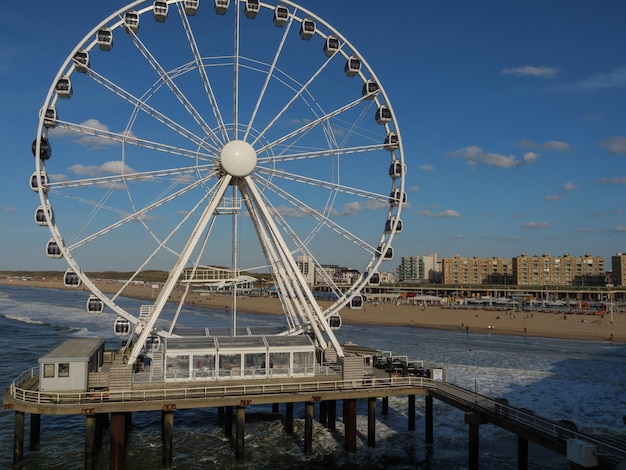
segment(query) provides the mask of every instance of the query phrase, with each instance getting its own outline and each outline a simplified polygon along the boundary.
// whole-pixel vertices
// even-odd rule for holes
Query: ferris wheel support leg
[[[201,237],[230,183],[232,176],[226,175],[220,183],[216,192],[204,211],[195,227],[180,256],[172,269],[155,302],[150,316],[140,333],[136,343],[133,348],[128,360],[128,364],[134,364],[142,350],[146,341],[161,313],[193,251]]]
[[[306,314],[316,337],[320,345],[326,346],[326,341],[320,330],[320,327],[326,334],[337,353],[338,357],[343,357],[344,355],[342,348],[325,319],[322,312],[290,252],[280,234],[272,216],[267,207],[263,202],[262,198],[254,182],[250,177],[246,177],[245,182],[251,196],[256,206],[259,210],[264,223],[270,233],[273,240],[282,256],[284,263],[284,268],[287,274],[286,278],[291,280],[292,288],[301,307]]]

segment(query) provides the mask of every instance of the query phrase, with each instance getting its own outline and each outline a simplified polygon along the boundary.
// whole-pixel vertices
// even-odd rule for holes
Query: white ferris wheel
[[[40,197],[34,220],[52,233],[44,251],[50,258],[63,258],[69,266],[63,280],[68,287],[86,286],[91,292],[86,306],[91,313],[113,312],[119,333],[137,336],[139,346],[155,335],[175,335],[186,292],[209,279],[225,281],[233,298],[231,335],[237,335],[236,300],[242,274],[271,273],[287,323],[282,335],[308,333],[320,344],[329,344],[341,351],[331,328],[342,308],[360,308],[363,287],[379,283],[380,264],[393,258],[392,240],[402,230],[401,209],[406,200],[404,155],[400,134],[388,95],[361,53],[337,30],[310,11],[289,0],[263,2],[256,0],[178,0],[156,1],[137,0],[116,11],[93,28],[69,54],[55,76],[42,107],[33,150],[36,165],[29,184]],[[124,303],[129,288],[148,269],[170,272],[153,305],[142,312],[134,311]],[[129,277],[113,294],[102,292],[86,272],[124,271]],[[329,273],[328,265],[349,267],[359,274],[341,282]],[[312,294],[315,287],[331,293],[334,301],[322,309]],[[178,303],[171,301],[173,289],[183,290]],[[315,272],[315,286],[311,286],[311,271]]]

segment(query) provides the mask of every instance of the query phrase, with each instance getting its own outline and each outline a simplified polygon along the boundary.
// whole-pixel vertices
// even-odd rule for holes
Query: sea
[[[426,363],[427,367],[444,367],[447,380],[490,397],[506,398],[511,405],[525,408],[545,417],[572,421],[583,431],[600,433],[626,440],[626,344],[522,337],[424,329],[402,326],[344,325],[336,333],[341,343],[350,342],[390,351]],[[304,455],[304,406],[294,406],[294,434],[285,433],[279,414],[272,413],[271,406],[251,406],[246,409],[245,459],[235,460],[234,444],[224,433],[215,409],[176,411],[174,419],[174,469],[372,469],[466,469],[468,453],[468,430],[461,411],[434,399],[434,446],[425,447],[424,398],[416,398],[416,424],[414,432],[408,430],[407,397],[390,397],[388,415],[383,416],[378,405],[375,447],[367,447],[367,402],[358,402],[357,451],[344,451],[341,402],[338,402],[336,431],[331,431],[316,421],[314,426],[313,451]],[[0,379],[4,389],[21,373],[37,365],[39,358],[69,337],[104,337],[112,347],[120,343],[113,333],[114,314],[89,315],[85,310],[86,296],[85,292],[0,285],[0,351]],[[23,469],[84,469],[85,417],[42,415],[40,444],[29,448],[29,418],[27,414]],[[127,441],[125,468],[131,470],[162,468],[160,412],[133,413]],[[480,469],[517,469],[517,436],[492,425],[481,425],[480,430]],[[229,312],[189,307],[185,312],[185,326],[228,326],[232,322]],[[563,457],[530,442],[529,451],[529,469],[569,470],[569,462]],[[0,417],[0,468],[12,468],[14,411],[2,410]],[[282,321],[280,316],[237,314],[239,326],[271,325]],[[95,468],[108,469],[108,439],[106,435]],[[125,307],[140,309],[141,300],[124,299]]]

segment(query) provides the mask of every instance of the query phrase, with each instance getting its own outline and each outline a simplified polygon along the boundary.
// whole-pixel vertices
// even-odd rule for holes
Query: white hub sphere
[[[222,167],[226,172],[234,177],[243,177],[249,175],[255,168],[257,160],[257,155],[253,147],[247,142],[240,140],[235,140],[226,144],[223,148],[220,154],[220,162]]]

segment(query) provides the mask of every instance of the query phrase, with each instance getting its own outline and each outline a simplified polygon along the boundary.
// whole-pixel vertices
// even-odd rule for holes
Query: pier
[[[85,415],[85,469],[92,468],[104,428],[109,425],[110,438],[109,460],[111,469],[122,469],[124,463],[126,422],[131,413],[146,411],[162,411],[162,450],[164,466],[171,465],[176,450],[172,444],[175,431],[175,415],[177,410],[216,407],[224,417],[225,434],[232,436],[234,419],[235,458],[245,458],[245,413],[252,406],[272,404],[275,412],[281,402],[285,408],[284,422],[286,432],[293,430],[293,405],[301,402],[305,409],[304,453],[311,452],[312,443],[314,407],[319,406],[320,421],[331,430],[335,429],[337,400],[343,402],[344,445],[347,450],[357,450],[357,400],[367,400],[368,425],[367,446],[375,447],[376,405],[379,399],[383,415],[388,411],[388,398],[394,396],[408,396],[408,430],[415,430],[416,396],[424,396],[425,446],[432,446],[436,439],[433,406],[434,399],[464,411],[468,432],[468,469],[479,469],[480,426],[488,424],[496,425],[518,436],[518,469],[528,468],[528,443],[533,442],[569,458],[574,468],[612,469],[626,459],[626,443],[610,442],[600,437],[579,432],[569,423],[556,422],[536,415],[529,411],[507,405],[505,400],[491,398],[436,378],[392,376],[376,368],[371,377],[347,380],[339,374],[300,379],[273,379],[215,383],[137,383],[127,390],[110,390],[79,392],[42,392],[38,390],[38,371],[34,368],[13,381],[4,396],[4,408],[15,411],[14,465],[20,465],[24,457],[24,439],[25,413],[31,414],[30,433],[31,444],[41,438],[39,426],[41,414]],[[582,454],[588,460],[577,462],[572,460],[574,451],[577,459]]]

